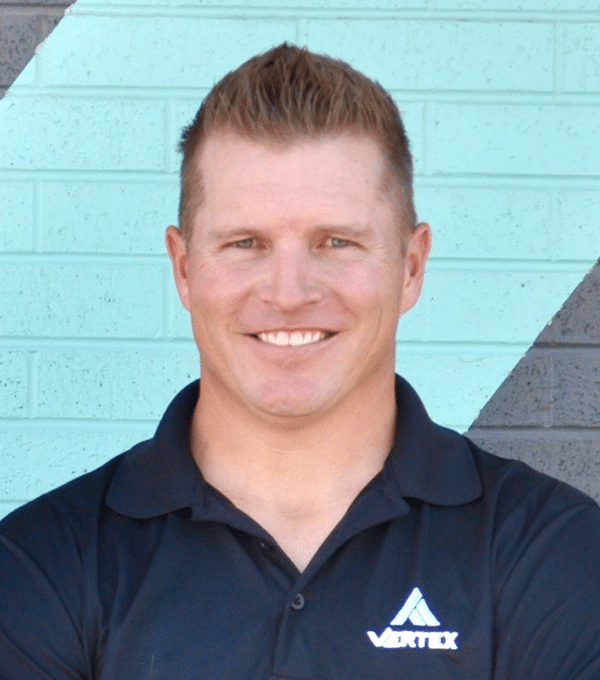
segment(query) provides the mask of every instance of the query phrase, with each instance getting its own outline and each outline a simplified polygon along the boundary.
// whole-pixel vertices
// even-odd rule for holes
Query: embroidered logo
[[[443,632],[424,630],[394,630],[392,626],[402,627],[408,621],[415,627],[435,628],[441,626],[440,622],[432,612],[424,598],[419,588],[414,588],[387,628],[379,635],[372,631],[367,631],[367,635],[375,647],[392,648],[421,648],[451,650],[458,649],[456,642],[459,633],[447,631]]]

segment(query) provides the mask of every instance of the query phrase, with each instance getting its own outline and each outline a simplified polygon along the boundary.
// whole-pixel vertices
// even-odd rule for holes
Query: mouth
[[[250,336],[265,343],[282,347],[297,347],[317,343],[327,339],[336,334],[335,332],[324,330],[296,330],[292,331],[276,330],[277,331],[261,332]]]

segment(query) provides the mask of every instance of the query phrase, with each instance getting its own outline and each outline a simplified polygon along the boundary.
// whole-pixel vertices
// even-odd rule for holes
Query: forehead
[[[290,144],[280,144],[270,141],[248,139],[234,133],[219,132],[209,135],[196,160],[199,179],[202,185],[203,203],[201,212],[229,212],[244,208],[254,210],[270,208],[281,213],[295,210],[326,209],[367,213],[388,202],[384,189],[385,161],[379,145],[369,137],[342,136],[302,139]]]

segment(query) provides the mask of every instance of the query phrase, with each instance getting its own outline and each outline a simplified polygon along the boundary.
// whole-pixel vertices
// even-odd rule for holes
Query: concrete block
[[[552,227],[556,220],[555,209],[555,197],[552,191],[464,186],[465,187],[424,186],[417,181],[415,195],[419,219],[430,223],[434,235],[432,257],[517,260],[522,259],[548,260],[552,250]]]
[[[39,13],[42,24],[42,39],[45,39],[63,19],[65,15],[65,13],[70,11],[68,7],[64,7],[59,5],[44,8],[42,12]]]
[[[432,174],[471,174],[492,175],[496,174],[558,176],[600,175],[600,154],[596,153],[600,145],[600,106],[508,104],[449,104],[431,104],[430,126],[428,130],[428,171]]]
[[[600,191],[596,190],[577,190],[560,192],[558,196],[558,217],[559,225],[555,239],[555,258],[566,260],[576,260],[581,259],[581,253],[590,253],[592,257],[600,257],[600,241],[598,237],[600,229]]]
[[[165,254],[164,231],[167,225],[177,223],[178,189],[176,177],[168,183],[110,181],[104,182],[49,182],[42,185],[42,249],[47,252],[92,253]]]
[[[151,437],[155,429],[154,424],[139,424],[133,423],[126,428],[100,426],[96,428],[65,426],[36,426],[10,427],[3,436],[0,452],[3,466],[0,482],[0,499],[5,502],[29,500],[99,466],[113,457],[128,449],[137,442]]]
[[[490,10],[501,9],[523,11],[523,12],[534,11],[555,11],[562,12],[569,11],[573,12],[582,11],[597,11],[598,7],[597,0],[571,0],[567,3],[562,0],[492,0],[485,4],[485,9]],[[459,10],[467,9],[482,10],[482,5],[481,0],[432,0],[431,7],[433,8]]]
[[[579,285],[546,327],[542,331],[536,340],[536,344],[555,345],[593,345],[598,353],[600,346],[600,263],[597,263]]]
[[[0,321],[0,335],[20,337],[105,338],[156,338],[162,334],[162,266],[147,265],[143,266],[89,263],[59,264],[42,261],[38,264],[16,264],[6,265],[0,278],[0,307],[3,311]]]
[[[21,182],[1,181],[0,186],[0,202],[3,224],[0,230],[0,251],[5,253],[12,252],[24,252],[32,250],[34,238],[33,233],[34,212],[33,199],[33,182]]]
[[[129,420],[158,420],[173,396],[183,387],[199,376],[199,365],[198,352],[191,342],[186,349],[171,350],[167,349],[108,349],[92,348],[70,351],[45,349],[40,351],[38,373],[38,417],[43,418],[53,418]]]
[[[112,95],[105,98],[57,96],[20,96],[9,94],[0,105],[0,129],[7,132],[0,137],[0,168],[7,169],[62,170],[164,170],[164,102],[155,99],[137,100],[116,98]]]
[[[70,8],[58,6],[59,7],[47,7],[43,9],[39,8],[41,21],[40,24],[40,33],[36,49],[36,53],[38,54],[45,49],[46,42],[51,33],[53,32],[64,17],[65,12]]]
[[[551,24],[527,22],[459,21],[440,20],[436,21],[392,20],[387,18],[381,20],[361,19],[325,20],[316,18],[308,21],[307,35],[309,47],[349,61],[356,67],[379,80],[385,87],[397,90],[488,91],[508,90],[551,91],[553,84],[553,30]]]
[[[3,10],[0,14],[0,85],[9,87],[33,56],[38,40],[40,17],[31,16],[14,13],[9,10]]]
[[[39,55],[41,81],[49,85],[172,87],[210,88],[215,81],[256,53],[267,49],[274,44],[295,38],[296,26],[294,21],[270,16],[266,18],[214,18],[206,16],[177,17],[165,15],[131,17],[73,13],[64,29],[61,49],[55,49],[51,45]]]
[[[38,6],[40,5],[45,6],[51,6],[58,9],[65,9],[73,3],[69,0],[21,0],[17,3],[13,0],[0,0],[0,5],[13,5],[18,4],[23,7]]]
[[[397,346],[396,359],[396,371],[411,383],[422,399],[431,417],[438,423],[462,431],[466,430],[481,407],[488,399],[491,391],[506,375],[509,366],[514,365],[514,359],[510,350],[493,352],[471,347],[460,347],[448,346],[434,351],[424,344],[418,349],[404,347],[400,341]]]
[[[106,6],[108,7],[123,6],[123,0],[92,0],[92,3],[88,0],[85,5],[75,2],[72,7],[71,10],[74,16],[80,11],[84,12],[90,8],[93,8],[95,4],[97,8],[102,9]],[[171,6],[174,4],[169,0],[127,0],[127,5],[137,6],[136,5],[160,8]]]
[[[28,393],[28,352],[22,351],[0,350],[0,418],[23,418],[29,415]]]
[[[526,354],[510,373],[494,394],[481,410],[472,427],[476,428],[500,427],[504,428],[517,427],[551,427],[556,396],[553,390],[553,372],[554,366],[552,358],[546,354],[533,351]]]
[[[368,9],[380,10],[409,9],[423,8],[426,7],[426,0],[302,0],[301,6],[301,10],[322,9],[339,9],[351,8],[363,10]],[[243,7],[266,7],[280,9],[285,6],[281,0],[244,0]],[[239,6],[237,0],[211,0],[211,5],[216,7]],[[193,0],[175,0],[174,4],[177,6],[193,6]]]
[[[494,427],[585,428],[600,428],[600,350],[550,350],[533,348],[517,365],[483,409],[473,425],[476,428]]]
[[[595,428],[600,428],[600,348],[593,350],[575,350],[552,352],[554,364],[553,389],[554,394],[553,415],[553,427],[563,427],[574,428],[578,427]]]
[[[600,439],[592,433],[573,431],[567,438],[548,432],[543,434],[534,432],[526,434],[509,433],[498,430],[489,431],[483,430],[473,430],[466,435],[484,449],[505,458],[521,460],[535,469],[576,487],[596,500],[600,502]]]
[[[486,342],[531,343],[567,296],[581,279],[580,272],[555,270],[541,271],[524,267],[523,270],[466,267],[459,262],[451,268],[438,268],[433,261],[428,270],[422,295],[429,306],[429,332],[431,340],[449,342]],[[458,310],[462,310],[462,316],[457,316]]]
[[[600,23],[588,24],[573,23],[564,25],[562,52],[562,66],[561,81],[563,90],[569,92],[600,93]]]

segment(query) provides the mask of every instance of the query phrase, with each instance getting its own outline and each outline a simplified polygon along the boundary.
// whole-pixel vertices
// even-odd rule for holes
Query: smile
[[[286,331],[279,330],[279,331],[262,332],[254,336],[263,342],[270,344],[284,347],[289,346],[295,347],[317,343],[335,334],[330,331],[324,331],[318,330],[312,331],[308,330]]]

